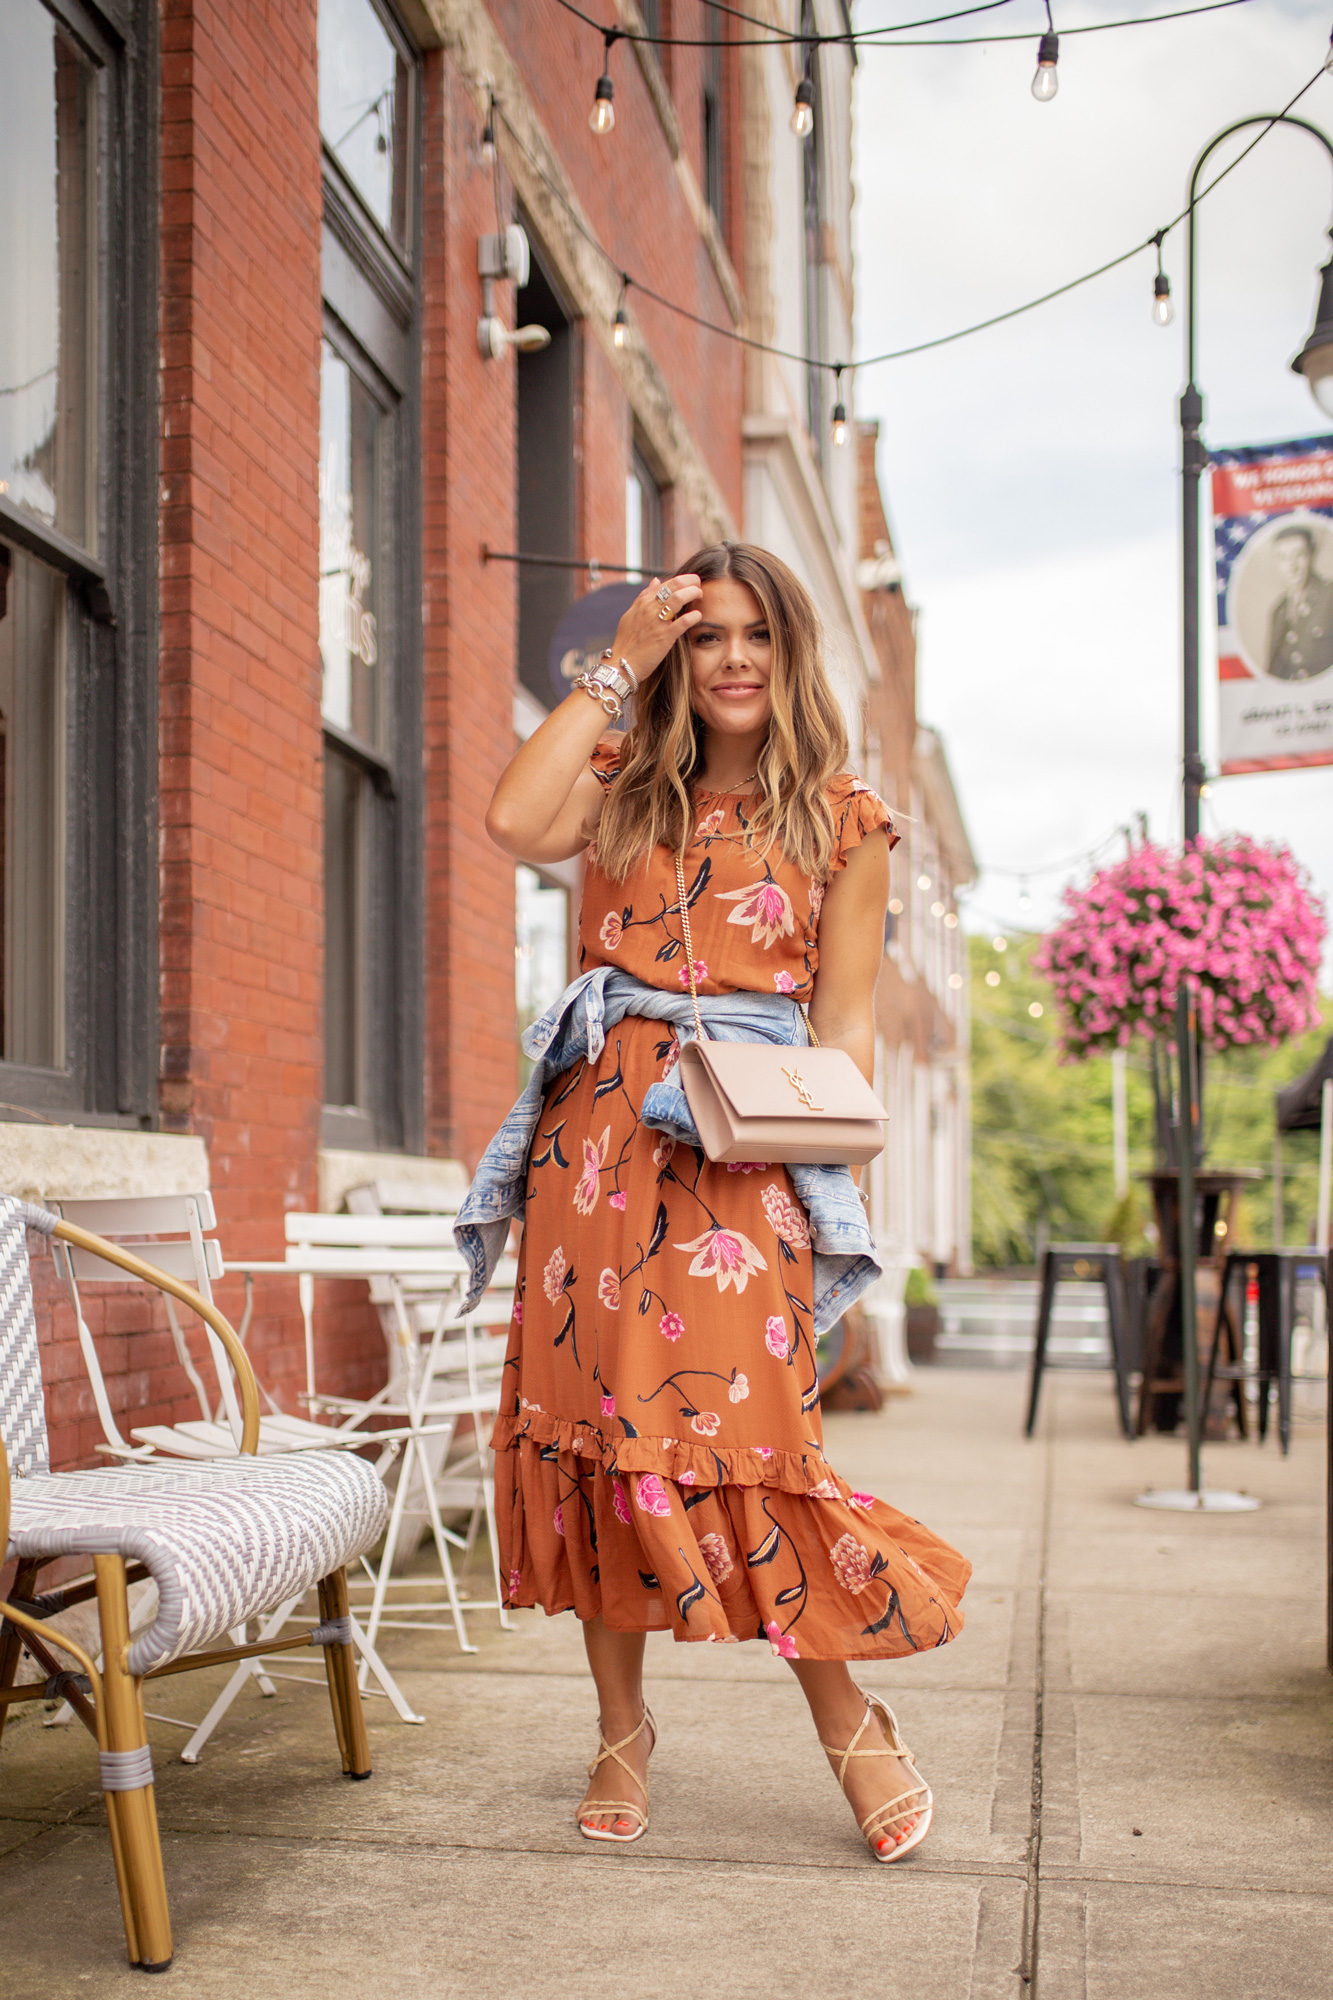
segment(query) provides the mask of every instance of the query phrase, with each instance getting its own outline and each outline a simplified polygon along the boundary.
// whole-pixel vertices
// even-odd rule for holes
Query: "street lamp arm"
[[[1217,147],[1237,132],[1258,125],[1267,129],[1279,122],[1303,129],[1320,142],[1333,164],[1333,141],[1316,125],[1306,119],[1283,112],[1269,114],[1256,114],[1238,120],[1214,135],[1197,157],[1189,182],[1187,209],[1187,292],[1186,307],[1187,380],[1191,389],[1195,385],[1195,353],[1196,207],[1199,196],[1199,180],[1206,163]]]

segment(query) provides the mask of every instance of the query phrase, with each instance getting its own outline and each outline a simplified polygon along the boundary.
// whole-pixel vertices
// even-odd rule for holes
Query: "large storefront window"
[[[96,415],[91,354],[96,321],[95,77],[91,67],[38,0],[10,0],[4,10],[4,62],[0,64],[0,305],[0,494],[20,516],[96,552]],[[64,777],[65,580],[27,548],[0,539],[0,715],[2,811],[0,1056],[21,1065],[58,1069],[64,1062]]]
[[[322,709],[325,719],[376,747],[380,742],[380,665],[377,606],[379,555],[379,449],[383,413],[370,391],[354,374],[350,366],[326,338],[322,351],[320,496],[320,642],[323,665]]]
[[[323,344],[321,381],[320,534],[320,643],[323,669],[322,712],[326,726],[325,803],[326,1102],[352,1116],[362,1115],[372,1094],[369,1060],[371,1034],[368,956],[369,849],[375,840],[373,772],[357,751],[382,748],[382,667],[377,606],[381,564],[380,476],[384,415],[373,395],[327,338]]]
[[[4,865],[0,883],[3,905],[0,1045],[6,1062],[57,1069],[65,1057],[63,971],[64,858],[63,683],[65,586],[61,576],[26,553],[0,544],[0,781]]]
[[[5,274],[0,289],[0,492],[25,513],[88,549],[95,550],[96,416],[92,359],[96,316],[95,94],[93,70],[39,0],[5,0],[0,21],[0,270]]]
[[[124,43],[125,13],[107,34],[97,8],[70,0],[0,0],[0,1066],[0,1096],[12,1105],[134,1117],[152,1108],[153,1008],[131,984],[136,968],[146,974],[151,866],[151,753],[138,707],[151,667],[153,561],[142,498],[155,484],[151,383],[156,380],[156,350],[134,336],[155,329],[150,236],[154,181],[151,145],[131,160],[127,132],[140,135],[147,72],[155,62],[156,11],[147,0],[129,0],[136,48]],[[117,273],[116,315],[109,325],[97,292],[101,269]]]
[[[325,160],[324,241],[325,336],[321,362],[320,537],[319,605],[325,759],[325,1064],[323,1133],[326,1143],[368,1147],[416,1145],[420,1126],[419,668],[417,545],[414,182],[415,59],[395,16],[370,0],[319,0],[320,118]]]

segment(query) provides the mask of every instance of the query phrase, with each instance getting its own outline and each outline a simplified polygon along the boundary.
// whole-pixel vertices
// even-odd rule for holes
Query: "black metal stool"
[[[1130,1357],[1120,1250],[1118,1245],[1101,1243],[1063,1243],[1049,1246],[1044,1254],[1025,1435],[1031,1436],[1036,1420],[1041,1382],[1046,1365],[1047,1347],[1057,1285],[1063,1280],[1100,1280],[1105,1294],[1120,1419],[1126,1438],[1135,1436],[1130,1407]]]
[[[1289,1452],[1291,1425],[1291,1355],[1296,1281],[1303,1266],[1328,1285],[1318,1250],[1285,1249],[1262,1252],[1232,1250],[1225,1258],[1202,1407],[1209,1409],[1214,1380],[1235,1382],[1238,1401],[1242,1395],[1246,1372],[1242,1348],[1244,1321],[1244,1289],[1250,1267],[1255,1269],[1258,1286],[1258,1354],[1255,1374],[1259,1385],[1258,1423],[1260,1441],[1266,1439],[1272,1384],[1277,1386],[1279,1444],[1284,1456]],[[1228,1309],[1237,1276],[1242,1286],[1239,1316]],[[1232,1357],[1228,1363],[1219,1362],[1219,1348],[1226,1332]],[[1244,1434],[1244,1411],[1239,1419]]]

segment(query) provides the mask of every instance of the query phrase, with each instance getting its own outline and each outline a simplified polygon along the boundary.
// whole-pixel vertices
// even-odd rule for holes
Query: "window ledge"
[[[16,1198],[40,1203],[50,1199],[85,1199],[97,1196],[141,1196],[198,1192],[209,1187],[209,1162],[204,1140],[196,1136],[76,1126],[57,1126],[0,1122],[0,1189]]]

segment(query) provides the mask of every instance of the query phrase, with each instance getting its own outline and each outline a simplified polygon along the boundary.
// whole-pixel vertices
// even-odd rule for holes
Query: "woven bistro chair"
[[[96,1737],[130,1961],[157,1971],[171,1962],[172,1945],[143,1707],[144,1680],[303,1646],[322,1646],[343,1774],[369,1778],[371,1768],[352,1639],[345,1566],[375,1544],[388,1520],[388,1496],[373,1466],[345,1451],[258,1456],[259,1398],[255,1378],[237,1336],[217,1309],[181,1281],[46,1211],[0,1195],[0,1441],[8,1465],[0,1490],[6,1520],[0,1550],[18,1560],[9,1602],[0,1605],[0,1732],[12,1702],[65,1696]],[[242,1423],[240,1455],[200,1463],[165,1460],[54,1474],[50,1471],[38,1346],[25,1234],[27,1227],[93,1252],[188,1305],[218,1338],[234,1372]],[[219,1638],[317,1584],[321,1622],[297,1635],[256,1645],[216,1645]],[[102,1667],[44,1622],[58,1612],[97,1598]],[[42,1595],[35,1588],[43,1565],[70,1555],[91,1557],[93,1578]],[[157,1616],[136,1634],[129,1631],[128,1585],[149,1578],[158,1588]],[[15,1685],[24,1650],[48,1678]],[[61,1655],[73,1655],[79,1671],[71,1675]]]

